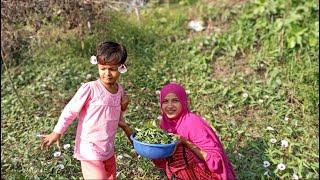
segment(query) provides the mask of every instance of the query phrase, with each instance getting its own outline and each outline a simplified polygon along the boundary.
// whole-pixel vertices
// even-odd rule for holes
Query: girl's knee
[[[108,174],[106,171],[105,166],[103,161],[81,161],[81,166],[82,172],[84,179],[109,179]]]

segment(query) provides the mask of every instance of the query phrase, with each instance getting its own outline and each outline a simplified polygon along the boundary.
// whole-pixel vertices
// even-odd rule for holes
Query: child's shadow
[[[244,142],[245,143],[241,145],[239,141],[235,142],[235,144],[231,144],[227,146],[226,151],[228,152],[228,156],[232,163],[233,164],[237,179],[242,180],[247,180],[268,179],[266,178],[268,177],[263,174],[267,171],[266,170],[263,166],[263,161],[270,161],[265,155],[265,150],[267,149],[267,145],[263,138],[259,137],[260,138],[252,138],[252,141]]]

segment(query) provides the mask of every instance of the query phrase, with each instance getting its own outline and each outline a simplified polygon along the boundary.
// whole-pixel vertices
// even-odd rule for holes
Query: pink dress
[[[183,137],[195,145],[203,151],[206,152],[206,156],[205,160],[200,160],[197,156],[197,163],[200,168],[208,170],[219,175],[222,180],[232,180],[236,179],[236,175],[234,171],[231,163],[227,156],[223,146],[219,138],[209,124],[201,117],[191,112],[188,107],[188,98],[185,89],[180,85],[175,83],[171,83],[166,85],[161,89],[160,94],[160,101],[162,105],[167,94],[174,93],[179,99],[181,103],[182,107],[180,114],[176,117],[171,119],[167,117],[165,113],[161,114],[163,118],[160,124],[161,128],[170,133],[177,134]],[[155,162],[158,167],[164,167],[163,162],[159,161]]]
[[[75,142],[74,157],[80,160],[106,160],[114,155],[114,142],[120,116],[121,112],[121,98],[124,93],[122,86],[118,83],[118,92],[114,94],[111,93],[105,88],[100,80],[96,80],[83,84],[78,90],[71,100],[66,106],[62,112],[57,124],[54,129],[55,132],[63,134],[74,119],[78,117],[78,124]]]

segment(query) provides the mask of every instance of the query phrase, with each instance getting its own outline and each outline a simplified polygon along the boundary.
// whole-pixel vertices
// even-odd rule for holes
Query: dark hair
[[[98,64],[104,65],[108,63],[124,64],[127,58],[127,53],[126,48],[122,45],[114,42],[110,42],[110,41],[108,42],[104,42],[100,44],[97,48],[96,53]]]

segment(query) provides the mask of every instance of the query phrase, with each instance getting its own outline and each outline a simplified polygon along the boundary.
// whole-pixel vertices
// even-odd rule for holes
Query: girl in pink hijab
[[[185,180],[190,179],[195,180],[199,179],[222,180],[232,180],[236,179],[235,173],[231,164],[218,137],[208,123],[201,117],[189,111],[187,95],[184,88],[180,85],[175,83],[169,83],[163,87],[160,93],[160,98],[162,118],[160,123],[160,127],[167,132],[174,134],[180,137],[180,142],[177,146],[175,152],[169,157],[165,159],[152,160],[158,168],[165,168],[168,179],[181,179]]]

